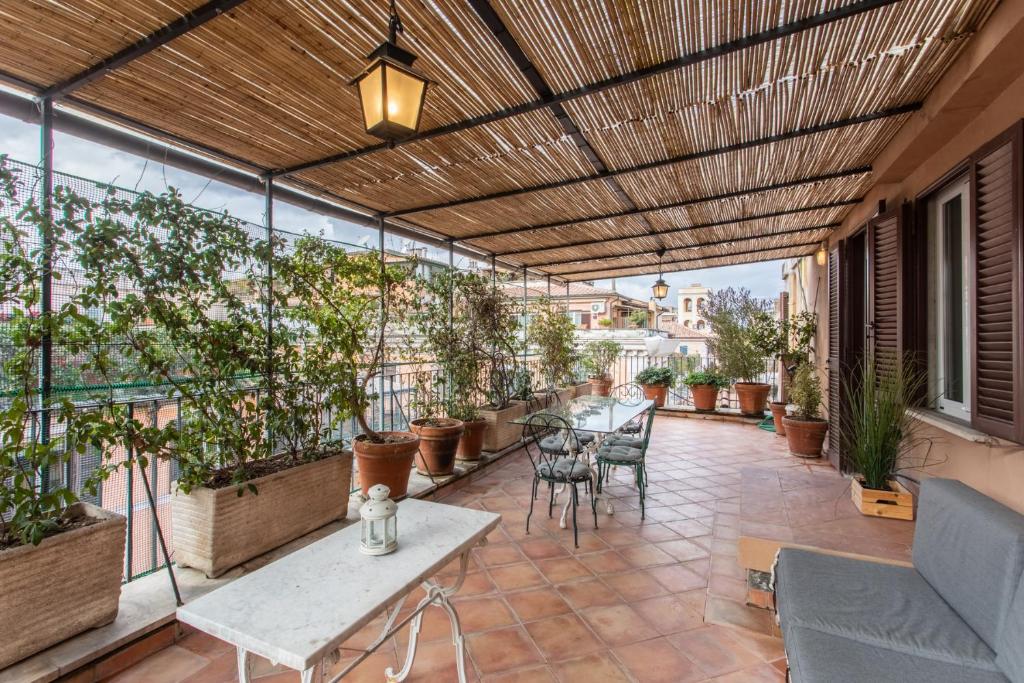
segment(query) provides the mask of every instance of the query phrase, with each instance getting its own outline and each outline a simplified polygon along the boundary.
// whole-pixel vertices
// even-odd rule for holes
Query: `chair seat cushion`
[[[784,635],[792,628],[809,629],[914,656],[996,672],[995,654],[921,576],[912,568],[865,561],[784,547],[781,552],[776,570],[776,602]]]
[[[644,457],[644,452],[638,448],[633,448],[626,446],[602,446],[598,451],[598,460],[615,462],[630,463],[642,461]]]
[[[632,448],[643,448],[643,438],[624,435],[611,435],[603,441],[602,446],[622,446]]]
[[[563,433],[555,433],[541,439],[539,443],[539,448],[546,453],[555,454],[567,454],[571,443],[573,450],[580,451],[580,439]]]
[[[620,431],[623,434],[639,434],[642,430],[642,425],[638,422],[634,421],[628,423],[621,428]]]
[[[579,443],[583,445],[587,445],[595,441],[596,437],[596,433],[585,431],[577,431],[576,434]]]
[[[568,458],[558,458],[552,463],[543,463],[538,468],[538,473],[541,478],[558,481],[577,482],[586,481],[592,477],[592,472],[589,467],[578,461]]]
[[[813,629],[791,626],[783,635],[793,683],[861,683],[890,681],[901,683],[1009,683],[1008,679],[999,672],[912,655]]]

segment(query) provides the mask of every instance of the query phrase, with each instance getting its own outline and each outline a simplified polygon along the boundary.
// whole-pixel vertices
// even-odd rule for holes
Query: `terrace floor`
[[[622,469],[606,492],[615,497],[616,515],[599,514],[599,529],[595,529],[588,509],[580,509],[580,549],[574,549],[571,529],[559,530],[557,518],[549,521],[538,501],[529,536],[524,529],[532,471],[522,452],[506,458],[477,480],[438,492],[439,501],[501,512],[504,520],[488,545],[477,550],[457,605],[466,635],[469,680],[490,682],[561,681],[609,682],[784,681],[785,659],[770,612],[746,606],[746,575],[736,561],[740,534],[873,554],[896,560],[908,558],[913,524],[861,517],[849,502],[848,483],[823,462],[808,463],[788,455],[784,439],[749,425],[658,416],[649,453],[649,489],[647,521],[641,522],[636,493]],[[208,683],[236,681],[235,654],[226,644],[200,633],[193,633],[111,679],[119,682]],[[447,619],[440,610],[429,610],[424,621],[423,636],[410,681],[455,681],[455,669]],[[346,680],[382,682],[386,666],[398,667],[405,640],[404,632],[358,667]],[[261,662],[255,674],[261,683],[298,681],[298,675]],[[379,620],[347,644],[353,648],[365,646],[380,629]]]

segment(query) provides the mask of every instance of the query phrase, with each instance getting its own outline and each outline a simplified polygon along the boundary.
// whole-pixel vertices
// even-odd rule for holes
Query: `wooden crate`
[[[890,491],[882,491],[864,488],[860,480],[855,477],[851,483],[851,497],[854,504],[863,515],[870,516],[875,516],[895,519],[914,520],[914,495],[897,481],[893,480],[889,482]]]

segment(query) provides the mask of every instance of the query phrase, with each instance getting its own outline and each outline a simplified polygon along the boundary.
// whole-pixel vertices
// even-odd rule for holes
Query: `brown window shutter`
[[[841,242],[829,252],[828,267],[828,410],[829,429],[828,435],[828,458],[837,469],[842,469],[841,433],[843,390],[843,364],[841,354],[841,335],[843,331],[841,323],[841,270],[843,242]]]
[[[904,294],[903,290],[904,232],[908,211],[905,205],[879,215],[869,221],[867,233],[868,267],[868,320],[870,340],[869,350],[879,368],[887,364],[898,362],[904,352],[903,325]]]
[[[990,435],[1024,443],[1024,387],[1022,341],[1024,319],[1021,275],[1022,259],[1021,192],[1022,125],[1019,123],[971,156],[972,195],[973,301],[975,327],[972,352],[972,425]]]

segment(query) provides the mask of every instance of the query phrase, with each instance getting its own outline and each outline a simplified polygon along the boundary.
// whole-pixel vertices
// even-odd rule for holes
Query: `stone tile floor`
[[[478,481],[441,491],[438,501],[500,512],[504,519],[487,546],[475,550],[468,577],[456,600],[467,642],[469,680],[502,683],[536,681],[587,682],[784,681],[785,662],[781,640],[766,634],[773,631],[771,613],[745,606],[745,576],[736,561],[738,535],[766,531],[788,538],[820,535],[822,524],[861,529],[843,505],[842,481],[826,463],[807,463],[788,455],[783,439],[749,425],[658,416],[648,457],[649,485],[646,521],[642,521],[628,470],[620,469],[604,492],[614,498],[615,516],[600,511],[596,530],[588,507],[580,507],[580,548],[574,548],[571,528],[563,531],[538,500],[529,534],[524,531],[533,469],[522,452],[506,458]],[[235,654],[226,644],[200,633],[193,633],[111,679],[123,683],[216,683],[236,680]],[[443,612],[428,610],[411,681],[455,681],[454,652]],[[356,669],[346,680],[383,682],[386,666],[398,668],[407,636],[402,632]],[[259,683],[297,681],[298,675],[260,661],[256,672]],[[380,619],[345,645],[355,650],[369,643],[380,628]],[[898,554],[904,542],[900,531],[891,549]]]

